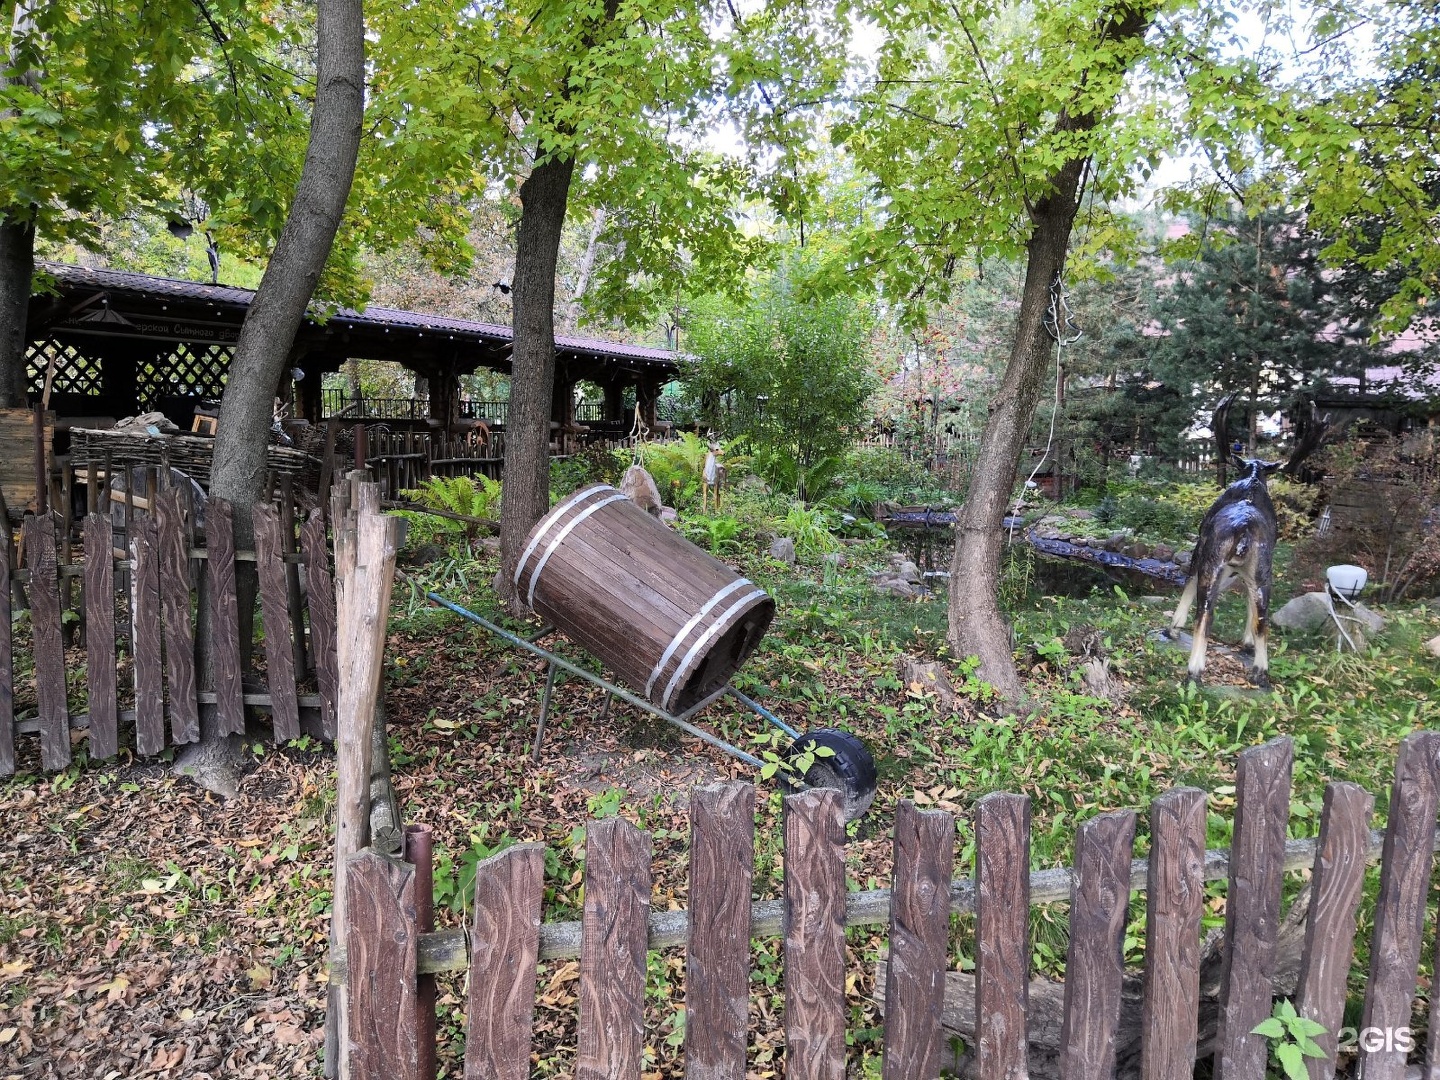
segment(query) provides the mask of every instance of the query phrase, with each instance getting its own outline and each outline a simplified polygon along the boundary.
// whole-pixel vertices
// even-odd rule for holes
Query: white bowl
[[[1327,579],[1330,587],[1336,594],[1353,601],[1363,590],[1368,580],[1367,571],[1362,567],[1349,564],[1330,566],[1327,570]]]

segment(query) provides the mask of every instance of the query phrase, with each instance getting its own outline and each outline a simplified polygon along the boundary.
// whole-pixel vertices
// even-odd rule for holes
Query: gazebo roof
[[[51,262],[37,262],[37,270],[54,279],[60,295],[31,298],[29,337],[58,332],[232,344],[255,293],[251,289]],[[297,345],[329,356],[335,362],[348,357],[390,360],[422,373],[443,364],[461,373],[483,367],[507,372],[513,333],[509,326],[395,309],[372,304],[363,313],[346,307],[319,318],[312,308],[297,336]],[[680,373],[676,355],[667,350],[572,336],[556,335],[557,358],[575,368],[600,372],[614,367],[667,379]]]

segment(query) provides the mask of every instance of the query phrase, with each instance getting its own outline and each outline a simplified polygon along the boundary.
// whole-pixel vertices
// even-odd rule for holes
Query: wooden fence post
[[[931,1080],[939,1075],[944,1038],[942,1020],[945,975],[949,965],[950,883],[954,867],[955,817],[941,810],[921,811],[908,799],[898,805],[894,826],[894,857],[882,1072],[884,1080]]]
[[[579,1026],[576,1080],[639,1080],[643,1063],[645,986],[648,921],[652,881],[650,837],[621,817],[590,822],[586,835],[582,949],[579,994]]]
[[[147,512],[143,518],[138,517],[132,521],[127,534],[131,553],[131,635],[135,689],[137,754],[150,757],[165,750],[165,741],[159,588],[158,541],[153,514]]]
[[[786,1076],[792,1080],[830,1080],[843,1076],[845,1059],[844,938],[845,883],[843,806],[839,791],[820,787],[784,799],[785,992]]]
[[[118,751],[118,727],[113,535],[111,519],[108,515],[93,513],[86,518],[84,540],[85,559],[83,597],[86,611],[86,641],[89,727],[89,752],[93,759],[104,759],[115,756]]]
[[[1288,827],[1293,745],[1287,736],[1245,750],[1239,755],[1236,780],[1237,800],[1226,902],[1220,1014],[1216,1034],[1215,1080],[1258,1080],[1264,1076],[1269,1048],[1264,1036],[1253,1034],[1253,1029],[1272,1014],[1272,983],[1280,915],[1285,840]]]
[[[1128,810],[1101,814],[1085,822],[1078,830],[1070,910],[1070,938],[1067,952],[1060,1067],[1062,1080],[1108,1080],[1115,1075],[1116,1035],[1120,1017],[1123,976],[1123,944],[1130,897],[1130,869],[1136,814]]]
[[[690,798],[691,843],[689,873],[690,932],[687,943],[686,984],[685,1072],[688,1080],[744,1080],[749,1017],[750,907],[754,858],[754,788],[750,783],[734,782],[693,789]]]
[[[205,526],[207,555],[205,572],[209,604],[210,634],[209,641],[220,730],[226,734],[244,734],[245,726],[235,553],[235,540],[232,505],[226,500],[212,497],[207,503]]]
[[[1404,1080],[1407,1053],[1395,1046],[1394,1037],[1401,1028],[1409,1029],[1423,934],[1427,893],[1432,875],[1437,806],[1437,755],[1440,751],[1440,733],[1419,730],[1404,738],[1397,758],[1386,828],[1362,1026],[1391,1034],[1373,1051],[1361,1043],[1357,1072],[1367,1080]]]
[[[408,864],[365,851],[348,858],[345,867],[347,905],[345,916],[347,1015],[344,1062],[352,1080],[419,1080],[415,1023],[417,954],[419,933],[416,916],[415,871]]]
[[[54,523],[50,514],[27,517],[22,528],[26,555],[30,570],[30,594],[35,660],[35,673],[41,734],[42,767],[49,772],[64,769],[71,761],[69,721],[56,556]]]
[[[975,807],[977,852],[976,873],[977,953],[976,958],[976,1025],[979,1074],[986,1080],[1025,1080],[1028,1076],[1027,1025],[1030,947],[1029,941],[1030,871],[1030,801],[1027,796],[994,792],[979,799]]]
[[[288,576],[280,517],[275,505],[268,503],[256,503],[252,511],[267,668],[267,681],[270,694],[274,735],[277,743],[297,739],[300,734],[298,705],[291,622],[288,607]]]
[[[429,825],[412,825],[404,827],[403,838],[403,859],[415,868],[415,901],[417,932],[423,934],[434,931],[433,880],[433,837]],[[418,976],[415,1006],[415,1028],[418,1051],[417,1080],[435,1080],[437,1070],[436,1053],[436,979],[432,973]]]
[[[340,670],[336,749],[337,757],[336,861],[335,891],[332,907],[332,954],[345,953],[345,942],[334,938],[346,929],[346,887],[343,878],[346,859],[369,844],[370,789],[372,733],[383,665],[383,652],[397,544],[396,520],[380,514],[378,491],[373,484],[357,484],[354,511],[335,521],[337,557],[337,653]],[[346,1077],[346,1055],[334,1036],[345,1029],[345,990],[338,988],[330,997],[327,1018],[327,1047],[334,1048],[339,1076]],[[277,651],[288,661],[289,647]],[[283,609],[278,625],[285,628]],[[261,516],[257,509],[257,534]]]
[[[473,929],[470,938],[469,989],[464,1080],[525,1080],[529,1075],[541,914],[544,888],[544,845],[530,843],[516,845],[480,863],[476,868]]]
[[[1330,1080],[1335,1071],[1338,1032],[1342,1023],[1349,971],[1352,962],[1357,913],[1363,887],[1374,797],[1356,784],[1331,782],[1325,789],[1319,837],[1311,880],[1311,899],[1296,997],[1296,1011],[1326,1028],[1314,1040],[1325,1052],[1325,1057],[1305,1059],[1311,1080]]]
[[[200,738],[194,638],[190,601],[189,539],[185,529],[179,489],[168,484],[157,496],[153,512],[157,527],[161,572],[159,584],[163,632],[168,670],[170,715],[172,740],[177,744],[196,742]]]
[[[1145,986],[1142,1014],[1142,1077],[1146,1080],[1191,1080],[1196,1052],[1200,990],[1200,937],[1203,911],[1206,826],[1206,796],[1197,788],[1180,788],[1165,793],[1151,802],[1151,843],[1147,872],[1147,910]]]
[[[13,676],[12,604],[11,584],[12,562],[12,538],[8,512],[0,495],[0,563],[0,778],[13,775],[15,768],[15,734]]]

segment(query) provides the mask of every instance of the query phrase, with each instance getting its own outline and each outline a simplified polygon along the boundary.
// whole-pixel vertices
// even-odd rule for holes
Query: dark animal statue
[[[1255,686],[1268,687],[1268,612],[1272,579],[1272,559],[1277,536],[1276,516],[1265,478],[1280,468],[1282,463],[1234,458],[1241,476],[1227,487],[1203,517],[1187,582],[1172,620],[1172,630],[1179,631],[1186,622],[1191,605],[1198,600],[1197,618],[1188,667],[1188,679],[1199,683],[1205,664],[1207,641],[1216,604],[1224,590],[1239,579],[1248,591],[1249,608],[1242,647],[1254,650],[1248,674]]]

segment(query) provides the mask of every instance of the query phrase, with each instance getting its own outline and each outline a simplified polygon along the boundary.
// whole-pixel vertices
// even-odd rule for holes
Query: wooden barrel
[[[774,602],[763,590],[661,523],[612,486],[596,485],[578,491],[558,503],[529,534],[515,575],[520,597],[537,613],[607,665],[624,682],[662,709],[677,714],[722,688],[756,648],[774,616]]]

